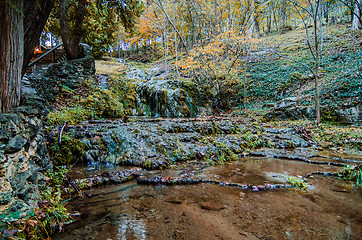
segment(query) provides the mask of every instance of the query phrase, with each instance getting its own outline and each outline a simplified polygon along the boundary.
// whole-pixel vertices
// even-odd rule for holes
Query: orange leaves
[[[197,70],[200,75],[205,76],[210,79],[224,79],[225,82],[230,81],[238,81],[240,75],[243,71],[247,54],[252,51],[256,50],[260,42],[261,41],[236,31],[226,31],[214,37],[206,44],[196,47],[190,51],[190,55],[182,60],[175,63],[176,66],[185,72]]]

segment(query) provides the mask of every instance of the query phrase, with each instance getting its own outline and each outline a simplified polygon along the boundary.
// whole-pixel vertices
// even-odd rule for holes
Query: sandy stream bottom
[[[362,190],[356,188],[342,180],[323,176],[315,176],[307,180],[311,187],[304,191],[297,189],[279,189],[255,192],[231,187],[208,184],[166,186],[162,185],[138,185],[135,180],[121,185],[110,185],[92,189],[85,192],[86,197],[79,198],[71,201],[69,205],[72,211],[78,211],[81,215],[77,217],[75,222],[65,227],[64,231],[54,236],[55,240],[89,239],[136,240],[149,239],[158,240],[169,239],[210,240],[222,239],[226,240],[237,239],[362,239]],[[261,158],[247,158],[233,164],[206,168],[199,174],[216,177],[222,180],[231,182],[253,184],[275,183],[282,182],[285,176],[289,175],[294,176],[303,175],[317,171],[337,171],[342,168],[325,165],[315,165],[288,160]],[[164,176],[176,175],[180,173],[180,169],[156,171],[153,173]],[[72,171],[85,175],[90,175],[95,173],[86,173],[85,169],[79,168]]]

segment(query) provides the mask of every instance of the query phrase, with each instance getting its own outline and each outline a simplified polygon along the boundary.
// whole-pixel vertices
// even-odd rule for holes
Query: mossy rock
[[[49,139],[49,149],[50,155],[53,161],[57,165],[67,165],[77,163],[81,163],[86,159],[86,154],[87,146],[83,144],[83,142],[70,136],[67,134],[63,134],[59,142],[59,136],[57,133],[53,138]]]

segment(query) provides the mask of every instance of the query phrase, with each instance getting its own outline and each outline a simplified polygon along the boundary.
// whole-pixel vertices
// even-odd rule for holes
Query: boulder
[[[12,153],[20,151],[24,146],[27,142],[27,139],[20,135],[17,135],[11,139],[5,148],[5,153]]]
[[[297,105],[299,99],[294,97],[290,97],[282,100],[276,103],[274,108],[264,115],[264,119],[268,121],[273,120],[296,120],[305,119],[314,120],[316,116],[315,110],[315,106],[301,106]],[[362,107],[360,103],[359,105],[346,107],[342,106],[330,107],[332,106],[321,106],[321,117],[322,121],[335,122],[346,124],[353,124],[360,125],[362,121]]]

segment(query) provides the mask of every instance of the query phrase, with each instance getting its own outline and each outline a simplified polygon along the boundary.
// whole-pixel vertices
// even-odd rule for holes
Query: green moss
[[[205,100],[200,91],[200,88],[195,82],[188,79],[179,79],[179,80],[181,83],[184,90],[188,93],[192,100],[195,106],[199,106],[204,104],[205,102]]]
[[[131,81],[127,80],[123,77],[120,77],[116,78],[111,78],[109,82],[109,87],[112,92],[117,96],[118,96],[119,102],[123,104],[124,109],[128,110],[131,109],[135,108],[137,101],[136,84]]]
[[[287,182],[291,184],[292,186],[300,188],[304,190],[308,188],[309,186],[309,185],[304,179],[291,176],[290,176],[286,178]]]
[[[186,161],[192,159],[193,156],[189,156],[191,155],[186,151],[185,147],[178,138],[177,140],[176,138],[176,144],[175,148],[171,153],[171,155],[174,161]]]
[[[81,106],[76,106],[74,107],[63,107],[55,111],[50,112],[48,115],[48,124],[53,125],[62,125],[66,122],[69,124],[75,124],[83,121],[87,119],[94,114],[93,113],[93,112]]]
[[[153,166],[152,160],[147,160],[143,163],[143,167],[147,169],[152,169],[152,164]]]
[[[63,133],[61,140],[59,142],[59,134],[56,135],[52,138],[48,139],[49,141],[48,147],[50,155],[53,161],[57,165],[67,165],[77,163],[75,162],[81,163],[85,158],[85,154],[86,146],[79,140],[72,137],[68,133]]]
[[[55,107],[55,110],[49,113],[48,118],[48,125],[61,125],[66,122],[69,124],[76,124],[88,119],[113,118],[119,118],[125,116],[130,112],[126,110],[132,109],[135,105],[137,100],[136,97],[135,86],[132,84],[126,84],[126,82],[122,80],[116,80],[114,79],[110,80],[110,84],[109,90],[100,88],[96,80],[94,79],[88,79],[85,84],[86,85],[76,91],[74,90],[58,100],[60,106]]]
[[[80,101],[80,105],[87,109],[95,115],[95,116],[107,118],[116,118],[121,117],[125,114],[124,113],[123,105],[115,94],[111,91],[110,90],[98,89],[98,91],[96,91],[91,94],[86,98],[84,98]]]
[[[246,131],[242,134],[238,136],[243,140],[245,141],[239,146],[245,149],[248,149],[246,148],[254,149],[260,147],[266,146],[268,143],[264,141],[263,137],[259,134],[255,134],[250,131]]]
[[[215,145],[217,149],[217,151],[212,154],[216,154],[216,160],[217,164],[224,164],[227,162],[233,161],[237,161],[238,160],[238,156],[226,145],[224,143],[216,142]]]

